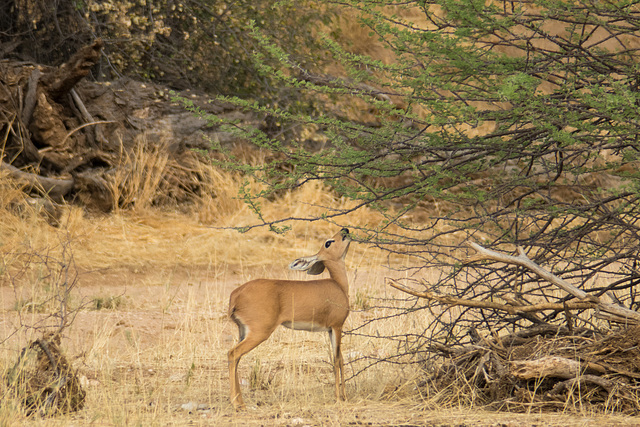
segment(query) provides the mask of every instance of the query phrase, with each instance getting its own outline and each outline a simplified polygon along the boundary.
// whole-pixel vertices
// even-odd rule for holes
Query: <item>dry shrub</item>
[[[25,408],[27,415],[49,416],[78,411],[83,408],[86,394],[81,385],[78,376],[60,349],[60,334],[49,334],[32,342],[22,350],[18,360],[6,376],[10,392]]]
[[[26,196],[21,187],[8,176],[8,173],[0,169],[0,207],[3,211],[10,210],[14,205],[21,204],[24,202]]]

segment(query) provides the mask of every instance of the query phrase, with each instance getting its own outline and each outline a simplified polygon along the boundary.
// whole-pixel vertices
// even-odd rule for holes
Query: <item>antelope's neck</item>
[[[349,293],[349,289],[346,268],[344,262],[340,261],[324,261],[325,266],[330,274],[330,276],[344,291],[348,298]]]

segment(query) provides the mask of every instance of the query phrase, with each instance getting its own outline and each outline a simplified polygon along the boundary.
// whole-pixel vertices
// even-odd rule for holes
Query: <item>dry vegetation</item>
[[[285,269],[290,259],[315,252],[318,242],[338,227],[324,222],[292,224],[292,230],[283,237],[258,228],[244,235],[224,227],[251,222],[251,211],[234,198],[240,181],[236,177],[201,164],[203,180],[210,186],[189,214],[153,208],[144,199],[153,197],[152,182],[143,174],[127,177],[128,196],[137,200],[135,209],[94,216],[77,207],[67,207],[58,227],[53,227],[26,200],[22,192],[6,178],[0,179],[0,246],[1,250],[0,319],[0,357],[3,375],[14,365],[23,347],[62,319],[50,314],[59,313],[61,293],[67,295],[70,326],[63,331],[62,348],[77,371],[87,394],[84,409],[76,413],[50,418],[29,417],[4,382],[1,387],[0,425],[19,425],[28,422],[37,425],[97,424],[102,425],[456,425],[593,425],[601,422],[614,425],[633,424],[633,419],[592,414],[569,407],[566,415],[490,413],[462,407],[442,407],[442,396],[421,395],[422,370],[415,364],[377,364],[363,371],[372,358],[383,358],[397,351],[394,341],[347,334],[344,340],[348,402],[335,404],[326,335],[279,329],[268,342],[250,353],[241,363],[242,385],[251,410],[236,415],[229,402],[226,352],[236,338],[236,331],[226,318],[227,297],[234,286],[254,277],[301,277]],[[353,329],[372,319],[382,319],[408,303],[384,282],[387,277],[402,277],[402,273],[382,269],[388,257],[367,246],[354,244],[347,260],[351,283],[352,311],[346,329]],[[311,212],[319,205],[346,205],[321,187],[307,186],[263,207],[263,215],[295,215],[299,211]],[[420,332],[430,320],[427,310],[368,323],[360,332],[383,336]],[[361,211],[340,225],[374,224],[380,219],[372,212]],[[164,165],[153,153],[139,152],[135,164]],[[396,267],[406,266],[409,261],[398,256],[389,261]]]
[[[242,181],[239,177],[199,162],[192,163],[200,190],[189,210],[153,207],[158,200],[172,200],[165,192],[171,187],[161,177],[177,176],[181,167],[166,152],[170,141],[149,143],[142,134],[131,151],[119,153],[119,168],[108,181],[113,211],[109,214],[92,214],[76,206],[65,206],[56,226],[50,225],[41,205],[27,198],[19,186],[0,173],[0,368],[3,378],[14,365],[26,345],[66,320],[69,324],[62,334],[62,349],[76,369],[87,396],[82,411],[52,418],[30,417],[4,381],[0,386],[0,425],[58,425],[81,424],[116,425],[504,425],[638,425],[635,418],[591,412],[578,401],[557,402],[561,410],[553,415],[519,407],[521,413],[495,412],[476,406],[473,384],[464,384],[465,376],[453,371],[442,387],[425,387],[425,373],[434,371],[417,360],[401,359],[393,363],[372,363],[397,353],[399,343],[386,337],[420,334],[433,320],[428,310],[394,316],[413,303],[387,284],[389,278],[430,281],[441,273],[429,270],[408,278],[401,270],[412,262],[396,253],[393,257],[365,245],[353,244],[346,263],[350,274],[352,311],[345,329],[358,331],[344,337],[348,402],[334,403],[328,339],[325,335],[281,329],[242,360],[239,372],[249,411],[235,414],[228,399],[227,351],[238,337],[235,327],[225,318],[229,293],[237,285],[257,277],[305,278],[286,269],[289,260],[315,252],[319,243],[341,226],[375,226],[382,219],[374,211],[362,210],[341,219],[339,225],[327,222],[291,223],[292,229],[284,237],[259,228],[242,235],[228,227],[255,222],[254,213],[236,197]],[[339,199],[315,182],[262,206],[264,218],[321,216],[323,205],[348,209],[350,201]],[[341,24],[353,40],[351,51],[390,61],[389,53],[347,14]],[[359,104],[339,105],[346,117],[373,121]],[[59,317],[61,302],[71,310],[63,318]],[[456,307],[447,312],[454,320],[462,311]],[[252,161],[263,161],[259,154],[251,153]],[[477,369],[460,364],[450,369]]]

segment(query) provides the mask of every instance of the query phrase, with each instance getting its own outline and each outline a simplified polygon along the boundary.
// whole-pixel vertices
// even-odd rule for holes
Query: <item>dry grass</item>
[[[334,233],[337,225],[324,222],[291,224],[293,230],[283,237],[258,228],[244,235],[225,228],[252,220],[250,210],[234,198],[239,179],[203,165],[201,174],[210,186],[191,215],[146,207],[102,216],[90,216],[77,207],[68,207],[59,228],[52,227],[25,204],[16,214],[15,205],[21,205],[21,191],[6,180],[0,179],[0,311],[0,367],[4,375],[26,343],[41,332],[30,327],[44,320],[56,306],[32,309],[19,301],[38,304],[55,296],[56,288],[43,264],[26,264],[24,254],[46,254],[53,261],[67,257],[59,268],[69,268],[75,285],[70,302],[72,308],[84,307],[64,335],[63,347],[81,375],[88,393],[85,410],[52,419],[29,419],[4,384],[0,387],[0,425],[87,425],[337,425],[358,424],[391,425],[494,424],[501,421],[510,425],[589,425],[603,419],[589,416],[491,414],[459,408],[442,411],[429,403],[434,396],[420,396],[416,383],[421,377],[413,365],[378,364],[347,382],[348,403],[334,403],[328,339],[325,335],[281,329],[242,360],[240,370],[245,398],[251,408],[245,413],[235,414],[228,400],[226,353],[238,335],[226,318],[227,296],[235,286],[254,277],[304,277],[285,268],[291,259],[316,252],[323,238]],[[348,329],[393,312],[392,308],[369,308],[376,299],[398,295],[383,282],[391,273],[379,267],[387,261],[385,255],[365,245],[353,245],[346,264],[350,273],[353,311],[347,322]],[[321,213],[320,205],[347,207],[349,202],[336,198],[320,186],[308,186],[262,208],[266,217]],[[368,362],[352,362],[365,356],[382,357],[397,350],[392,342],[351,335],[343,340],[348,377]],[[368,324],[363,332],[385,336],[421,331],[430,319],[425,311]],[[381,219],[371,212],[364,211],[344,219],[344,224],[374,224]],[[630,419],[607,417],[605,423],[627,425]],[[399,267],[409,262],[399,257],[393,260]]]
[[[120,167],[116,168],[108,184],[114,203],[113,209],[117,211],[122,207],[128,208],[143,209],[150,207],[153,203],[163,179],[169,160],[168,141],[164,140],[149,143],[144,133],[136,139],[133,150],[121,150],[119,162]]]

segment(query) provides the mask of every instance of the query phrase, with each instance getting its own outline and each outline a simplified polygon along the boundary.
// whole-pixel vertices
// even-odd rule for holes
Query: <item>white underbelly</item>
[[[299,321],[286,321],[281,324],[288,328],[296,330],[301,330],[313,332],[325,332],[331,330],[328,327],[311,322]]]

